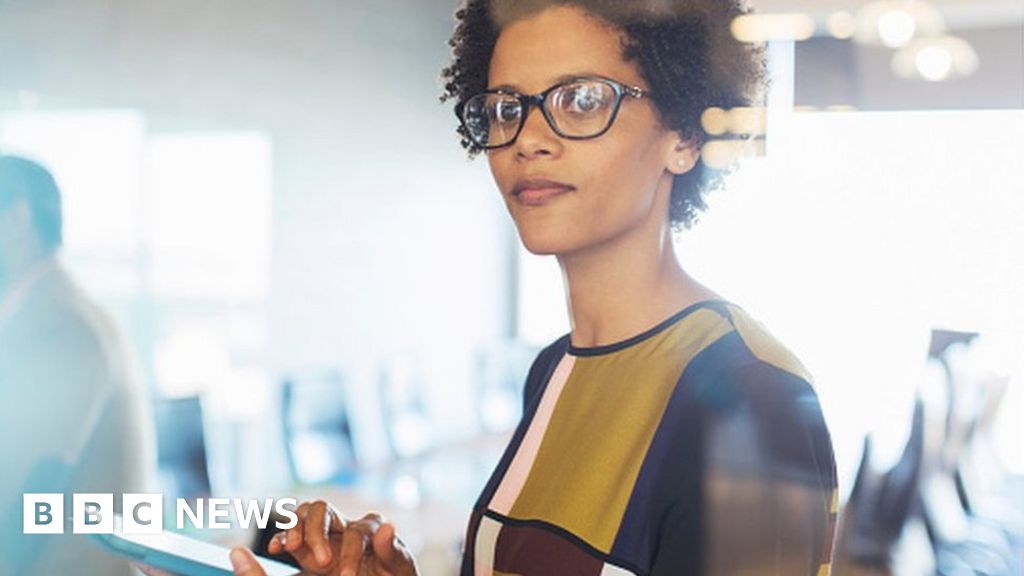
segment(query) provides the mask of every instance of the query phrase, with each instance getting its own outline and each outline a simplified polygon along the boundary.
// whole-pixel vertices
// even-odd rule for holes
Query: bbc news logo
[[[187,522],[195,529],[229,529],[234,526],[230,520],[233,512],[238,527],[248,529],[253,522],[260,530],[267,529],[272,512],[289,520],[274,522],[278,531],[296,527],[298,519],[295,510],[298,502],[293,498],[254,500],[211,498],[194,500],[194,505],[185,499],[177,499],[175,505],[176,528],[184,531]],[[23,495],[23,534],[63,534],[65,530],[65,495],[58,493],[32,493]],[[109,534],[114,532],[114,495],[105,493],[72,494],[72,529],[74,534]],[[164,499],[162,494],[123,494],[122,499],[122,518],[120,534],[159,534],[164,530]]]

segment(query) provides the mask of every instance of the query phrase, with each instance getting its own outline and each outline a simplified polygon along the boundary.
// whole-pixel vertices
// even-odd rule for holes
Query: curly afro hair
[[[729,27],[734,19],[750,12],[741,0],[465,0],[455,15],[457,23],[449,43],[453,50],[452,63],[441,71],[445,89],[440,100],[461,102],[486,89],[491,56],[503,25],[556,5],[574,5],[611,25],[622,33],[622,54],[626,61],[634,62],[647,84],[663,125],[699,147],[710,139],[700,123],[705,110],[714,107],[726,109],[759,105],[768,82],[764,46],[740,42],[733,37]],[[692,170],[675,178],[672,189],[669,218],[676,228],[690,228],[706,205],[704,198],[708,192],[721,187],[728,169],[712,168],[701,159]],[[458,129],[462,145],[472,157],[482,151],[469,137],[461,124]]]

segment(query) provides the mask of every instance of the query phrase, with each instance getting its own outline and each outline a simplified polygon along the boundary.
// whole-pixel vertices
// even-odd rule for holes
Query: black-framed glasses
[[[609,130],[617,115],[623,99],[626,95],[639,99],[650,94],[637,86],[628,86],[603,77],[579,77],[551,86],[539,94],[527,95],[505,90],[488,90],[475,95],[457,105],[455,111],[473,142],[484,149],[495,149],[512,144],[521,132],[531,107],[539,108],[548,124],[556,134],[566,139],[581,140],[599,137]]]

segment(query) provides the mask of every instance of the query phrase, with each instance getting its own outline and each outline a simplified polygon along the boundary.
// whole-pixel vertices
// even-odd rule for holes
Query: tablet
[[[183,576],[230,576],[234,573],[229,557],[230,549],[176,533],[167,531],[159,534],[122,535],[122,517],[118,514],[114,515],[114,533],[90,535],[109,551],[128,558],[135,562]],[[294,576],[299,574],[301,570],[276,561],[256,557],[268,576]]]

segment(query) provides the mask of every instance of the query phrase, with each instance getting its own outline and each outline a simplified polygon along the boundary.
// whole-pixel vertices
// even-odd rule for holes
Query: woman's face
[[[606,133],[592,140],[566,140],[555,134],[538,109],[532,108],[515,143],[487,152],[491,170],[526,248],[537,254],[569,254],[605,243],[641,229],[662,231],[668,222],[668,208],[673,172],[680,173],[693,165],[691,149],[679,150],[679,135],[662,128],[651,100],[625,96],[615,122]],[[500,87],[524,94],[536,94],[572,76],[602,76],[629,86],[647,87],[635,66],[623,59],[620,32],[575,7],[558,6],[508,24],[498,37],[489,72],[489,88]]]

